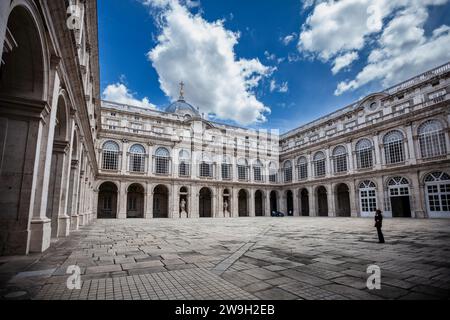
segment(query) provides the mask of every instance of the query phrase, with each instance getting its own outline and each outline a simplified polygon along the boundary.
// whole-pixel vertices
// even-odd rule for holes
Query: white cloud
[[[290,43],[296,39],[297,35],[296,33],[293,33],[288,35],[283,38],[282,39],[282,43],[286,46],[290,44]]]
[[[342,69],[349,66],[352,62],[358,59],[358,54],[356,51],[352,51],[337,57],[334,61],[332,71],[333,74],[336,74]]]
[[[270,76],[275,69],[265,66],[257,59],[237,59],[234,48],[239,38],[239,34],[225,29],[223,21],[207,22],[200,14],[194,15],[176,0],[147,0],[143,3],[162,8],[158,19],[162,33],[158,36],[158,44],[147,54],[159,76],[160,87],[168,97],[174,100],[178,98],[179,89],[177,84],[183,80],[186,85],[185,95],[187,100],[203,112],[213,114],[218,118],[232,120],[242,124],[248,124],[256,122],[262,122],[266,120],[265,114],[271,110],[256,98],[254,91],[264,77]]]
[[[150,103],[148,98],[146,97],[141,100],[135,98],[134,96],[124,84],[119,82],[120,83],[111,84],[107,86],[104,90],[102,94],[102,99],[109,101],[135,106],[141,107],[145,108],[156,109],[156,106]]]
[[[270,92],[272,92],[276,91],[280,93],[287,93],[289,89],[287,80],[286,82],[282,82],[281,84],[277,84],[277,82],[276,81],[272,79],[270,82]]]
[[[315,5],[301,29],[298,46],[299,51],[305,56],[315,58],[325,62],[331,62],[333,75],[349,65],[358,58],[358,52],[369,46],[371,50],[366,67],[357,75],[355,79],[340,83],[335,93],[340,94],[348,90],[355,89],[373,80],[381,80],[384,85],[389,85],[405,76],[410,76],[449,59],[450,53],[443,48],[449,47],[449,43],[445,43],[447,32],[443,31],[438,35],[434,34],[426,38],[423,26],[428,18],[429,6],[445,4],[449,0],[344,0],[338,1],[329,0],[325,1],[307,1],[310,6]],[[423,57],[423,47],[432,46],[436,41],[444,45],[438,52],[431,52]],[[419,63],[413,63],[407,59],[418,59]]]

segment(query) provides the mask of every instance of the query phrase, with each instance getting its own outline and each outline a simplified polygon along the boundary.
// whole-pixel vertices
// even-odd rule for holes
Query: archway
[[[317,208],[318,216],[328,216],[328,204],[327,191],[325,187],[323,186],[319,186],[316,191],[317,204]]]
[[[411,217],[410,194],[409,182],[406,178],[402,177],[395,177],[388,180],[388,187],[390,199],[391,208],[392,212],[392,217]]]
[[[309,216],[309,194],[307,189],[305,188],[300,191],[301,210],[301,215],[304,216]]]
[[[98,196],[97,219],[109,219],[113,218],[113,219],[117,217],[117,200],[118,188],[114,183],[110,182],[105,182],[100,185],[99,190]]]
[[[54,128],[53,148],[51,158],[51,167],[48,194],[47,207],[47,217],[51,219],[52,237],[62,236],[68,233],[68,230],[64,230],[64,220],[59,221],[60,216],[64,216],[64,209],[67,196],[65,187],[68,177],[68,171],[70,168],[68,164],[69,158],[68,151],[70,147],[69,138],[69,129],[68,108],[64,92],[62,92],[58,99],[56,115],[56,124]]]
[[[1,164],[0,177],[0,202],[1,212],[0,235],[0,255],[26,254],[30,251],[41,251],[46,249],[51,242],[45,229],[49,224],[40,223],[30,227],[31,215],[40,215],[42,201],[47,195],[47,189],[43,189],[43,180],[48,178],[49,174],[44,151],[41,146],[47,147],[47,139],[50,126],[50,113],[45,111],[46,90],[48,63],[46,51],[45,39],[41,36],[43,30],[39,15],[33,4],[28,9],[24,1],[15,1],[11,4],[16,5],[1,24],[7,28],[6,39],[1,45],[4,49],[0,64],[0,137],[0,160]],[[0,6],[8,11],[11,1],[5,1]],[[44,179],[44,170],[46,174]]]
[[[129,186],[127,192],[127,218],[144,218],[144,188],[139,184],[136,183]]]
[[[275,191],[271,191],[270,194],[270,209],[271,215],[274,212],[278,211],[278,199],[277,192]]]
[[[204,187],[200,190],[199,195],[199,215],[201,218],[204,217],[211,218],[212,216],[212,193],[210,189],[206,187]]]
[[[263,197],[263,193],[261,190],[257,190],[255,193],[255,216],[264,216],[264,212]]]
[[[345,183],[341,183],[336,186],[336,216],[343,217],[350,217],[351,215],[350,200],[349,188]]]
[[[163,185],[159,185],[155,187],[153,195],[153,217],[156,218],[168,218],[168,210],[169,196],[169,192],[167,187]]]
[[[246,190],[242,189],[241,189],[238,194],[238,212],[240,217],[243,217],[248,216],[248,195]]]
[[[293,193],[291,190],[287,190],[289,191],[286,191],[286,214],[289,216],[293,216],[294,207],[293,204]]]

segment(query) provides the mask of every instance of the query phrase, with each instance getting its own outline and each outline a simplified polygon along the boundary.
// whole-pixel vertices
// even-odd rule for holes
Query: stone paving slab
[[[282,219],[264,218],[152,220],[98,220],[65,238],[52,242],[52,246],[44,253],[17,257],[0,257],[0,299],[7,299],[247,299],[449,299],[450,293],[450,220],[386,219],[383,227],[386,240],[384,245],[378,244],[372,219],[346,218],[287,217]],[[80,266],[82,290],[72,291],[66,288],[67,268],[71,265]],[[367,267],[374,264],[381,268],[381,290],[366,289]]]

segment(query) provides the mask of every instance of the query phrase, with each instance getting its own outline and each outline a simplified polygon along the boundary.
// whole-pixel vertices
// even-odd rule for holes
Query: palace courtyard
[[[134,299],[318,299],[448,299],[450,291],[450,220],[432,219],[385,219],[383,227],[386,243],[378,244],[373,219],[355,218],[286,217],[280,218],[256,217],[227,219],[187,219],[179,220],[157,219],[99,220],[57,241],[44,253],[13,257],[0,257],[0,299]],[[381,270],[381,290],[369,290],[366,286],[369,265],[378,265]],[[67,289],[68,269],[71,265],[79,265],[81,273],[81,289]]]

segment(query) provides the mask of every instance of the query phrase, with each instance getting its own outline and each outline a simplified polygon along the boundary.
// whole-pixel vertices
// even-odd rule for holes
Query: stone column
[[[80,172],[79,160],[75,159],[71,161],[71,167],[69,193],[68,214],[71,218],[71,230],[79,230],[79,218],[77,205],[78,203],[79,182]]]
[[[357,202],[358,202],[357,199],[358,199],[357,194],[355,183],[354,181],[350,181],[348,182],[349,190],[349,196],[350,204],[351,216],[354,217],[358,217]]]
[[[412,165],[414,165],[417,163],[415,146],[413,136],[412,127],[412,123],[408,123],[406,127],[407,140],[406,143],[408,152],[405,155],[407,160],[409,157],[408,163]]]
[[[271,216],[270,205],[270,194],[271,190],[266,190],[265,195],[265,216],[269,217]]]
[[[120,219],[126,219],[127,217],[127,185],[126,183],[121,181],[120,184],[118,195],[118,213],[117,218]]]
[[[327,192],[328,210],[328,216],[333,217],[337,216],[336,215],[336,211],[335,206],[336,197],[334,189],[332,184],[331,184],[327,186]]]
[[[295,188],[292,190],[293,194],[293,216],[300,216],[299,204],[300,200],[299,193],[299,189]]]
[[[383,177],[381,176],[377,176],[379,177],[375,177],[375,179],[377,186],[376,192],[377,198],[377,209],[381,210],[383,213],[385,209],[385,195],[384,188]],[[387,201],[390,199],[386,199]]]
[[[411,197],[410,196],[411,202],[411,216],[417,218],[425,218],[426,214],[425,206],[424,185],[420,182],[419,173],[411,174],[411,183],[410,187]]]
[[[193,186],[191,187],[191,191],[190,204],[191,212],[188,212],[188,217],[193,218],[199,218],[199,195],[198,193],[199,191],[197,186]]]
[[[178,188],[175,184],[173,185],[172,186],[172,196],[173,194],[172,201],[172,210],[168,212],[172,212],[171,217],[172,218],[180,218],[179,205],[180,200],[179,197],[179,186]]]
[[[307,186],[308,192],[309,210],[309,215],[312,216],[318,216],[318,214],[316,210],[316,197],[313,186],[309,186],[308,188]]]
[[[231,192],[231,208],[232,208],[230,216],[233,217],[237,217],[239,216],[238,205],[238,189],[232,188],[230,192]]]
[[[352,144],[351,142],[347,142],[346,146],[348,154],[348,173],[351,174],[354,172],[354,168],[355,168],[353,161],[353,151]]]
[[[377,133],[373,135],[374,151],[374,168],[378,170],[381,169],[382,161],[380,149],[381,147],[380,145],[378,133]]]
[[[248,216],[251,217],[255,217],[255,190],[253,189],[249,189],[249,202],[248,211],[249,209]]]
[[[148,183],[147,186],[145,195],[146,199],[145,204],[144,218],[147,219],[152,219],[153,217],[153,194],[154,184]]]

